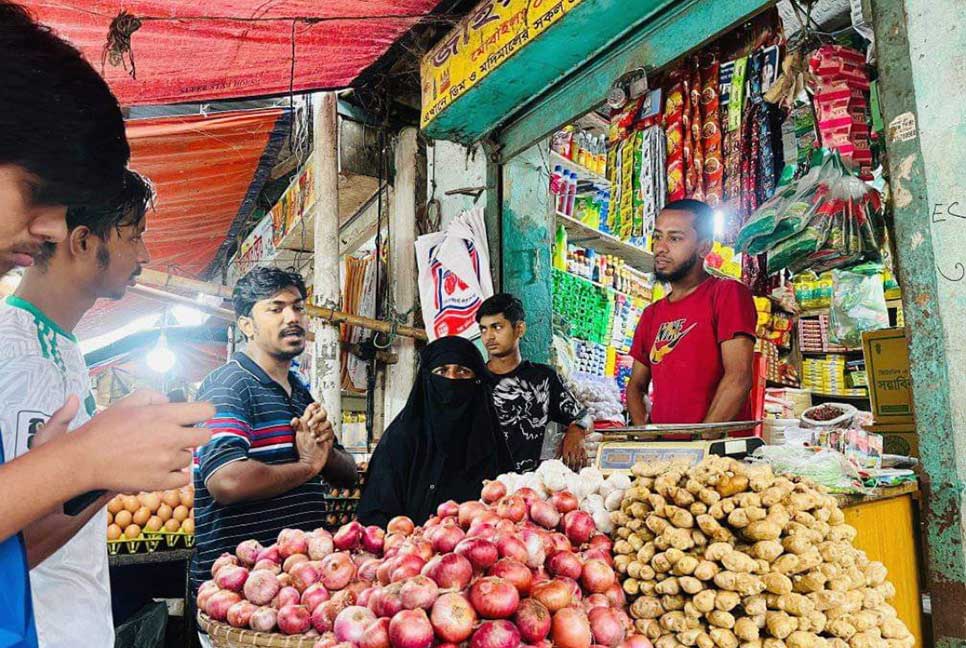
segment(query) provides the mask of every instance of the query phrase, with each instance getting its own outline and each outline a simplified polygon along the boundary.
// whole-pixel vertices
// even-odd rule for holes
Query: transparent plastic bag
[[[844,455],[834,450],[784,446],[762,446],[755,451],[751,458],[755,462],[760,462],[770,464],[775,473],[799,476],[808,478],[836,492],[866,492],[857,469]]]
[[[848,348],[857,348],[861,347],[863,333],[889,327],[889,317],[883,287],[882,267],[878,264],[865,264],[846,270],[833,270],[833,290],[830,317],[830,340]]]

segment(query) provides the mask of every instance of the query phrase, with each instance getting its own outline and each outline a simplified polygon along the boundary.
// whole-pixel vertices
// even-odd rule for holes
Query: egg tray
[[[107,541],[109,555],[154,553],[158,551],[174,550],[181,548],[193,548],[195,543],[195,535],[181,532],[173,532],[160,531],[144,533],[134,540],[123,539]]]

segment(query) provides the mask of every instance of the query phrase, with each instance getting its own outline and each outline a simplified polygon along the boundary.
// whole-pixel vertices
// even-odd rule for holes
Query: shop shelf
[[[578,182],[582,180],[609,187],[610,183],[607,178],[565,157],[554,151],[550,151],[550,161],[551,167],[560,164],[564,169],[577,173]]]
[[[592,248],[599,253],[620,257],[632,268],[644,273],[653,271],[653,255],[644,249],[623,241],[613,236],[599,231],[567,215],[557,212],[556,217],[558,224],[562,224],[567,231],[569,244]]]
[[[622,295],[629,300],[637,299],[635,297],[627,293],[618,290],[614,288],[586,278],[571,272],[567,272],[567,274],[578,279],[589,283],[599,288],[611,291],[618,295]]]
[[[833,399],[854,400],[869,400],[868,394],[848,393],[830,393],[822,392],[806,387],[802,387],[807,391],[811,392],[812,395],[817,397]]]
[[[817,317],[823,315],[827,315],[831,312],[829,307],[822,307],[820,308],[810,309],[801,311],[797,316],[805,318]],[[902,305],[901,299],[892,299],[890,300],[886,300],[886,305],[888,309],[900,308]]]

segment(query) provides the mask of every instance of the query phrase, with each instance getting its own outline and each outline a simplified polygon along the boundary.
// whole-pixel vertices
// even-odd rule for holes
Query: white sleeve
[[[0,430],[2,434],[4,455],[8,461],[27,452],[31,447],[34,434],[41,429],[51,415],[63,405],[66,398],[66,385],[64,376],[52,361],[33,354],[0,365]]]

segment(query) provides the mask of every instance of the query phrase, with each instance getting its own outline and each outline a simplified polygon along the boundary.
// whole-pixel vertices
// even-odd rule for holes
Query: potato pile
[[[825,489],[801,478],[776,477],[768,465],[747,465],[732,459],[711,456],[693,468],[686,463],[638,464],[632,469],[637,478],[626,492],[619,511],[613,512],[615,566],[622,576],[624,590],[633,601],[630,611],[638,631],[654,641],[655,647],[742,648],[912,648],[914,639],[887,601],[896,595],[894,586],[886,580],[886,568],[851,545],[857,531],[846,523],[836,501]]]

